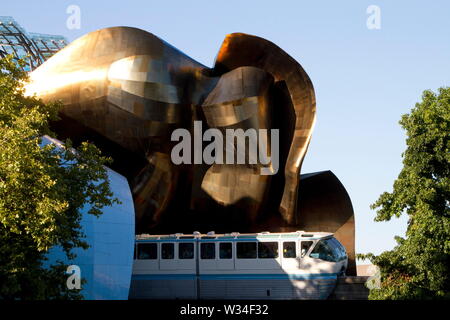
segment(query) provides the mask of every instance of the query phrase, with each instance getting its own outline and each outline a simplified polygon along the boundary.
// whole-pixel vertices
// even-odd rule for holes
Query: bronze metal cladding
[[[285,228],[282,230],[319,230],[334,233],[335,237],[345,246],[348,254],[348,262],[347,275],[356,275],[355,248],[355,225],[353,207],[349,196],[345,188],[336,176],[330,171],[324,171],[307,174],[302,174],[300,177],[301,181],[299,189],[298,202],[298,223],[293,227]]]
[[[249,232],[265,230],[274,231],[302,228],[308,231],[333,231],[346,247],[350,256],[354,256],[354,226],[351,202],[345,190],[334,175],[321,173],[313,176],[300,176],[301,165],[309,144],[315,120],[315,98],[313,86],[307,74],[297,62],[280,48],[265,39],[241,33],[230,34],[225,39],[219,51],[213,68],[207,68],[152,34],[135,28],[115,27],[92,32],[69,44],[34,71],[26,92],[36,94],[46,101],[62,100],[61,120],[51,124],[61,139],[70,137],[76,144],[84,140],[94,141],[103,151],[114,158],[113,169],[126,176],[132,188],[136,213],[136,231],[153,233],[205,231],[228,232],[232,231]],[[201,121],[201,134],[211,127],[224,133],[226,129],[279,129],[279,169],[275,175],[261,175],[259,170],[264,164],[249,164],[250,150],[244,150],[245,164],[228,164],[196,162],[175,165],[171,159],[171,151],[178,142],[170,141],[174,129],[183,128],[195,137],[196,121]],[[269,136],[266,141],[267,149],[274,143]],[[275,173],[273,163],[266,166]]]
[[[260,68],[270,73],[276,82],[284,84],[287,89],[294,112],[294,128],[284,171],[285,182],[284,189],[279,209],[284,219],[289,223],[294,223],[296,219],[296,208],[300,168],[310,141],[315,120],[316,107],[314,89],[310,79],[299,63],[278,47],[269,41],[261,38],[240,33],[235,33],[226,36],[218,54],[215,65],[215,69],[218,73],[243,66],[252,66]],[[274,109],[277,113],[279,105],[275,104]]]

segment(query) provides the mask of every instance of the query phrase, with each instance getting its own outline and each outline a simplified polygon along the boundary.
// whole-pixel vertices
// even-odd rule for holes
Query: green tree
[[[423,93],[422,102],[416,104],[410,113],[402,116],[400,123],[407,135],[407,148],[403,155],[403,168],[394,183],[392,193],[384,192],[372,206],[372,209],[377,209],[376,221],[389,221],[393,216],[408,215],[408,224],[405,238],[396,237],[397,245],[393,250],[384,252],[377,257],[371,254],[359,256],[363,258],[368,258],[380,268],[380,289],[371,289],[369,299],[450,299],[450,212],[449,208],[450,192],[450,88],[439,88],[438,94],[428,90]]]
[[[67,290],[66,283],[68,275],[65,274],[66,266],[60,262],[49,267],[44,267],[47,250],[56,245],[61,246],[69,258],[74,258],[72,249],[76,247],[88,248],[80,227],[81,209],[86,205],[92,206],[89,213],[99,216],[102,208],[117,202],[110,189],[106,170],[103,165],[111,160],[101,156],[100,151],[92,144],[84,143],[75,151],[71,148],[71,141],[65,141],[65,147],[57,148],[52,143],[42,148],[41,137],[46,134],[54,137],[49,128],[49,120],[56,120],[60,103],[45,103],[35,97],[29,97],[24,94],[24,86],[28,75],[18,68],[12,57],[0,59],[0,299],[72,299],[81,297],[79,290]]]

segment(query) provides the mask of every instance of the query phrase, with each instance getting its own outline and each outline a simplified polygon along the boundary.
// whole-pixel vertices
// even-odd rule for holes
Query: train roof
[[[199,232],[195,232],[191,234],[178,233],[174,234],[158,235],[144,234],[136,235],[136,240],[173,240],[202,239],[219,240],[260,239],[276,239],[295,238],[308,240],[309,239],[314,240],[333,236],[333,233],[321,232],[308,232],[304,231],[286,232],[273,232],[245,233],[233,232],[229,233],[217,234],[213,231],[203,234]]]

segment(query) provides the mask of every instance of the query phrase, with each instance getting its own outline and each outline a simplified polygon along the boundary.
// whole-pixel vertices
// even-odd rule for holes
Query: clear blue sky
[[[405,148],[405,135],[398,123],[402,114],[406,113],[420,100],[422,91],[450,85],[450,1],[383,1],[379,0],[327,1],[212,1],[149,1],[75,1],[2,1],[0,15],[12,15],[27,31],[64,35],[71,41],[90,31],[110,26],[133,26],[152,32],[205,65],[212,66],[216,54],[225,35],[234,32],[243,32],[263,37],[275,43],[300,62],[311,78],[316,90],[317,106],[317,121],[311,144],[301,173],[331,169],[345,185],[353,202],[356,218],[356,248],[359,253],[371,252],[377,253],[394,247],[394,235],[403,235],[406,228],[406,218],[394,219],[388,223],[373,222],[375,214],[369,207],[383,191],[389,191],[402,166],[401,155]],[[78,5],[81,10],[81,29],[72,31],[66,27],[67,14],[66,10],[69,5]],[[369,5],[378,5],[381,10],[381,30],[369,30],[366,25],[367,16],[366,10]]]

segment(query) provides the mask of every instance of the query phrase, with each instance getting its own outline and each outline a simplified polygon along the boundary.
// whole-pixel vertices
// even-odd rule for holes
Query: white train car
[[[231,233],[227,234],[201,234],[197,232],[191,235],[180,234],[166,235],[140,235],[136,237],[136,244],[132,279],[129,298],[134,299],[326,299],[333,290],[338,276],[345,273],[347,265],[347,254],[342,244],[329,233],[296,231],[288,233],[272,233],[266,232],[250,234]]]

